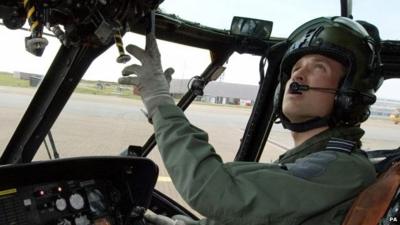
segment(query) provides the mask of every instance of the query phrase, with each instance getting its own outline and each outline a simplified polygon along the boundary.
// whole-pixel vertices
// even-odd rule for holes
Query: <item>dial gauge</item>
[[[58,198],[55,203],[56,209],[59,211],[64,211],[67,207],[67,203],[65,199],[63,198]]]
[[[69,197],[69,202],[72,208],[76,210],[79,210],[83,208],[84,206],[84,200],[81,194],[77,193],[73,194]]]

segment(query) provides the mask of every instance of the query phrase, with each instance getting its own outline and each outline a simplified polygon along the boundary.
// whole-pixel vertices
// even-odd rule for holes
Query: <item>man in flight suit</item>
[[[282,155],[276,163],[271,164],[251,162],[233,162],[223,163],[221,158],[209,143],[207,133],[191,125],[183,113],[175,104],[169,93],[169,83],[161,66],[160,56],[153,32],[147,35],[145,50],[133,45],[127,46],[127,51],[141,61],[142,65],[132,65],[124,68],[123,75],[136,74],[135,81],[154,126],[157,143],[166,167],[176,188],[185,201],[194,209],[207,218],[199,221],[174,220],[152,213],[147,214],[146,218],[156,224],[241,224],[245,225],[278,224],[340,224],[355,197],[375,180],[375,169],[361,150],[360,139],[364,133],[359,124],[368,118],[370,105],[375,101],[375,92],[379,86],[374,67],[378,62],[376,42],[360,24],[349,19],[341,17],[315,19],[304,24],[291,34],[286,42],[288,47],[280,65],[280,88],[276,103],[279,109],[279,115],[284,127],[292,131],[295,147]]]

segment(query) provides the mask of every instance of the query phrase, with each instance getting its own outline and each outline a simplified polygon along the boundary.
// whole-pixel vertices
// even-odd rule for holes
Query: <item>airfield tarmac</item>
[[[108,155],[118,155],[130,145],[143,145],[152,132],[152,127],[147,121],[140,110],[144,108],[140,100],[131,99],[114,96],[102,96],[79,94],[74,94],[66,106],[51,130],[58,152],[62,158],[79,156]],[[251,112],[251,108],[245,107],[214,105],[194,103],[186,110],[186,115],[193,124],[208,132],[210,142],[225,162],[232,161],[239,146],[246,124]],[[4,149],[18,124],[34,93],[35,89],[4,87],[0,86],[0,149]],[[371,118],[361,126],[367,131],[363,139],[364,150],[387,149],[392,149],[400,146],[400,125],[396,125],[386,118]],[[260,161],[267,163],[274,161],[281,154],[293,146],[289,132],[276,125],[272,129],[269,141],[267,143]],[[160,167],[160,174],[156,188],[171,197],[178,202],[186,206],[178,196],[163,165],[158,151],[153,150],[149,157]],[[49,156],[43,144],[33,160],[47,160]]]

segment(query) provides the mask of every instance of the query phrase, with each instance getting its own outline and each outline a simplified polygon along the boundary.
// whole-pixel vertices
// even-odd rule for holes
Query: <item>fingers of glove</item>
[[[118,83],[120,84],[127,85],[133,85],[138,86],[139,84],[139,79],[138,77],[134,77],[131,76],[127,77],[121,77],[118,79]]]
[[[146,35],[146,46],[145,48],[149,55],[154,58],[160,58],[160,53],[157,44],[155,36],[153,32],[152,32]]]
[[[140,75],[138,76],[143,75],[143,67],[139,65],[135,64],[131,64],[133,65],[128,66],[123,69],[122,74],[123,76],[127,76],[133,74]]]
[[[169,68],[167,68],[164,72],[164,76],[165,76],[168,83],[169,83],[171,82],[173,73],[175,72],[173,68],[171,67]]]
[[[143,63],[146,59],[146,57],[148,57],[146,52],[141,48],[137,46],[131,44],[126,47],[126,51],[128,52],[136,58],[143,64]]]
[[[156,214],[153,212],[149,210],[148,209],[144,215],[145,219],[152,223],[156,225],[175,225],[176,223],[176,221],[172,219],[165,216]]]

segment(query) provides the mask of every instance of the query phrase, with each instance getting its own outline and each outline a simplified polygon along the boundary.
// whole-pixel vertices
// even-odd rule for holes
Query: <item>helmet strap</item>
[[[329,118],[325,117],[316,117],[312,119],[308,120],[304,122],[298,123],[293,123],[289,121],[286,117],[282,115],[280,118],[283,126],[286,129],[288,129],[294,132],[303,132],[308,131],[313,129],[322,127],[327,126],[329,126]]]

